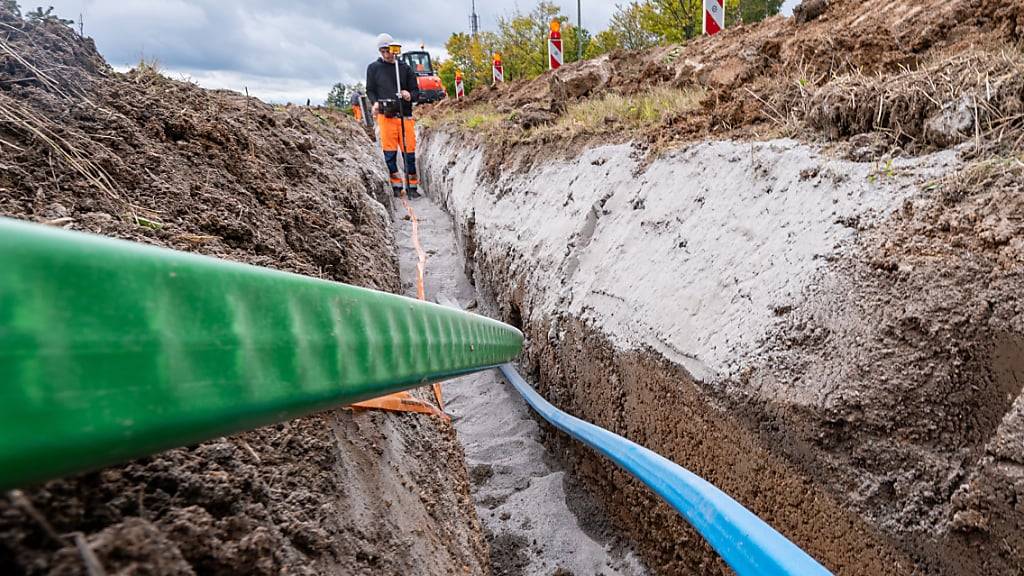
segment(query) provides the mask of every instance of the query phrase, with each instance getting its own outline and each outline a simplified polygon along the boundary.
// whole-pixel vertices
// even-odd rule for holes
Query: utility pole
[[[577,0],[577,11],[578,21],[576,37],[577,37],[577,61],[582,61],[583,31],[581,21],[581,0]]]
[[[472,3],[470,21],[471,33],[474,38],[478,35],[479,31],[479,17],[475,10],[475,0],[473,0]]]

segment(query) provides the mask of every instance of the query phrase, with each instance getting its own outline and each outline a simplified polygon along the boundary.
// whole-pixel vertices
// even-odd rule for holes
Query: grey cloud
[[[373,40],[379,32],[388,32],[408,48],[424,43],[435,56],[443,53],[443,45],[451,33],[467,31],[471,0],[452,2],[441,0],[340,0],[332,1],[296,0],[47,0],[61,17],[77,19],[83,13],[86,35],[94,38],[100,51],[112,65],[123,67],[137,63],[142,57],[158,60],[164,69],[190,76],[204,86],[241,90],[248,85],[250,92],[268,100],[322,101],[333,82],[353,83],[364,79],[366,65],[377,56]],[[494,0],[478,0],[477,7],[483,29],[495,29],[497,17],[511,14],[517,6],[525,11],[535,6],[535,0],[511,3]],[[604,28],[620,0],[581,0],[584,26],[595,32]],[[576,21],[576,1],[558,0],[564,14]]]

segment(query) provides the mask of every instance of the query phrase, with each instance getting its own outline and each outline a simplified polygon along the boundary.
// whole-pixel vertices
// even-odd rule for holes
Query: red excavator
[[[439,77],[433,70],[431,61],[430,54],[424,50],[406,52],[401,55],[406,64],[410,66],[417,76],[418,87],[420,92],[419,103],[430,103],[439,101],[448,96]]]

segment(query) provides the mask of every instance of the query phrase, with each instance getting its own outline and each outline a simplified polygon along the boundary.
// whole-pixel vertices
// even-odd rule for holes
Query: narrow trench
[[[636,551],[607,517],[602,507],[571,477],[541,443],[541,427],[523,400],[494,370],[454,379],[444,385],[445,408],[452,418],[465,453],[474,503],[490,548],[491,569],[495,575],[638,576],[647,573]],[[428,300],[447,298],[476,313],[494,316],[492,304],[472,286],[466,274],[466,263],[458,247],[450,216],[426,197],[410,201],[419,221],[420,240],[428,258],[424,281]],[[404,294],[415,296],[416,253],[413,248],[411,222],[405,218],[405,209],[396,200],[393,210]]]

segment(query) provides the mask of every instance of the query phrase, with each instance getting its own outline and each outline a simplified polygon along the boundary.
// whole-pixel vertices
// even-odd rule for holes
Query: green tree
[[[365,95],[365,86],[362,82],[353,84],[336,83],[331,89],[325,101],[326,106],[342,110],[348,113],[351,109],[350,99],[355,92]]]
[[[652,47],[657,44],[658,38],[656,34],[644,28],[642,14],[642,4],[635,0],[624,7],[620,5],[616,5],[616,11],[613,15],[609,24],[608,31],[616,36],[620,47],[627,50],[642,50]]]
[[[643,29],[657,36],[661,43],[684,43],[689,39],[702,34],[702,0],[646,0],[639,8],[639,18]]]
[[[578,47],[582,44],[585,54],[593,39],[589,31],[573,25],[566,16],[562,15],[558,6],[548,0],[542,0],[528,13],[522,13],[517,10],[510,15],[498,18],[497,47],[503,57],[506,80],[530,79],[548,70],[548,43],[551,21],[559,20],[562,40],[563,62],[568,63],[577,61]]]
[[[777,15],[780,11],[784,0],[736,0],[737,6],[733,11],[738,17],[740,23],[750,23],[760,21],[772,16]],[[727,11],[727,18],[729,14]]]
[[[682,43],[702,34],[703,6],[701,0],[645,0],[637,5],[635,17],[639,24],[639,30],[655,35],[660,43]],[[783,0],[725,0],[726,25],[731,26],[758,21],[776,14],[780,11]]]
[[[496,34],[489,32],[482,32],[475,37],[464,33],[451,34],[445,46],[449,58],[437,63],[438,72],[443,84],[451,97],[455,95],[454,82],[455,70],[459,68],[463,72],[465,90],[467,95],[478,86],[487,86],[491,81],[491,56],[498,45]]]
[[[659,36],[644,26],[643,14],[644,6],[641,2],[634,0],[625,6],[618,4],[607,29],[598,33],[593,42],[589,45],[585,57],[591,58],[616,49],[637,50],[643,50],[658,44]]]
[[[517,10],[509,16],[498,18],[498,30],[499,50],[502,54],[506,81],[528,78],[533,78],[548,69],[547,43],[550,21],[560,14],[560,9],[550,1],[543,0],[529,13],[523,14]]]
[[[584,55],[585,59],[594,58],[603,54],[622,48],[620,38],[610,30],[606,29],[598,33],[587,45]]]
[[[583,57],[588,59],[587,50],[594,40],[589,30],[585,28],[580,28],[567,22],[562,19],[561,30],[563,41],[563,55],[565,63],[574,62],[578,60],[578,45],[582,42],[583,52]],[[545,45],[545,56],[546,54],[546,43]],[[544,37],[547,38],[547,32]]]

